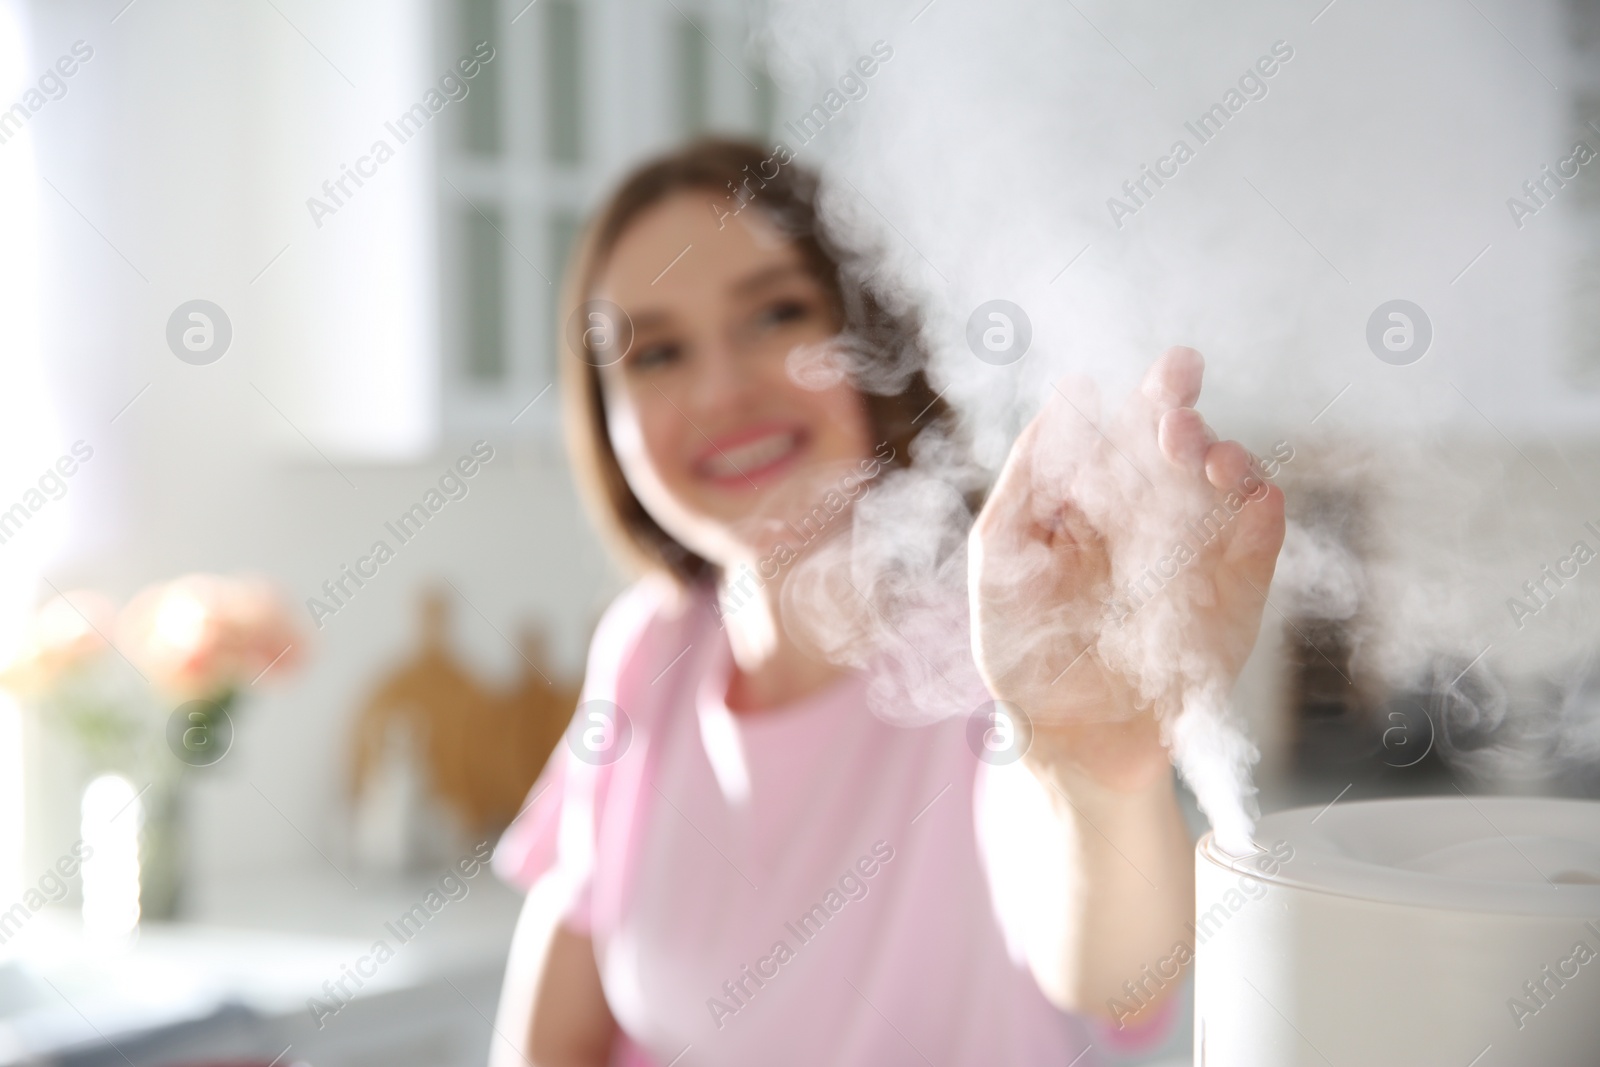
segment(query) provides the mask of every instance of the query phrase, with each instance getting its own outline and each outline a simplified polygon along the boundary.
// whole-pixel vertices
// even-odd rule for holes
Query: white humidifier
[[[1195,1065],[1201,1067],[1595,1067],[1600,1064],[1600,802],[1455,796],[1354,802],[1280,812],[1260,820],[1254,838],[1262,852],[1241,859],[1228,856],[1206,835],[1197,846]]]

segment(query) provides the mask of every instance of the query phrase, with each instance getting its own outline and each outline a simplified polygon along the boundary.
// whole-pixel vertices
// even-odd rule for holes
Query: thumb
[[[1042,412],[1027,425],[1014,441],[999,475],[984,504],[973,530],[974,539],[984,552],[1013,555],[1029,543],[1038,541],[1043,533],[1042,525],[1035,513],[1035,451],[1040,434]]]

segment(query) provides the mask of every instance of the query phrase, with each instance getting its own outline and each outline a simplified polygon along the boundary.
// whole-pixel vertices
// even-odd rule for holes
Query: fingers
[[[1200,415],[1193,408],[1181,407],[1166,411],[1158,424],[1158,441],[1163,455],[1178,468],[1198,476],[1202,473],[1210,488],[1219,493],[1237,492],[1247,499],[1236,526],[1228,535],[1227,557],[1251,570],[1252,580],[1270,581],[1273,564],[1283,538],[1284,521],[1282,492],[1253,470],[1251,454],[1237,441],[1217,441]]]
[[[1237,493],[1244,497],[1244,503],[1225,539],[1224,557],[1262,591],[1270,583],[1284,535],[1285,521],[1283,492],[1253,468],[1253,456],[1235,440],[1213,443],[1206,452],[1205,469],[1208,482],[1219,493]]]
[[[1225,558],[1254,584],[1258,591],[1265,591],[1272,579],[1278,554],[1284,540],[1286,524],[1283,493],[1278,487],[1266,482],[1255,483],[1257,490],[1237,517],[1225,550]]]
[[[1144,396],[1157,406],[1159,412],[1178,407],[1192,407],[1199,397],[1204,366],[1202,355],[1194,349],[1182,346],[1171,347],[1151,365],[1142,382],[1140,389]]]
[[[1213,439],[1202,417],[1191,407],[1184,406],[1168,410],[1161,417],[1156,431],[1159,448],[1168,461],[1180,468],[1198,474],[1206,463],[1207,451]]]
[[[1240,488],[1241,484],[1250,472],[1251,455],[1239,442],[1227,441],[1210,445],[1205,453],[1204,466],[1207,479],[1214,488],[1224,491]]]
[[[1226,537],[1225,557],[1261,589],[1271,580],[1285,528],[1283,492],[1252,469],[1252,455],[1237,441],[1218,441],[1194,406],[1199,397],[1205,361],[1193,348],[1178,346],[1169,349],[1148,369],[1139,390],[1144,409],[1152,419],[1160,452],[1175,468],[1198,479],[1203,476],[1210,489],[1218,493],[1238,492],[1247,502]]]
[[[1251,455],[1239,443],[1231,441],[1219,442],[1203,418],[1192,406],[1171,407],[1160,416],[1157,426],[1158,445],[1165,458],[1178,468],[1198,474],[1203,471],[1208,482],[1217,490],[1225,491],[1237,488],[1250,471]],[[1171,351],[1192,351],[1175,349]]]
[[[1142,424],[1155,432],[1159,449],[1169,463],[1187,472],[1199,474],[1202,469],[1206,448],[1214,439],[1193,406],[1198,399],[1204,366],[1202,356],[1192,348],[1176,346],[1169,349],[1150,366],[1141,383],[1139,391],[1127,410],[1135,426]]]

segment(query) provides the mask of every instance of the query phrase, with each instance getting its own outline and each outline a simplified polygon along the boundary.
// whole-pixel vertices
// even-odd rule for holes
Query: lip
[[[783,475],[799,461],[811,442],[812,435],[805,427],[794,423],[762,423],[713,437],[708,445],[694,456],[692,468],[696,478],[722,489],[747,492]],[[712,462],[725,458],[726,453],[765,438],[785,434],[793,436],[793,447],[772,460],[757,466],[743,466],[738,474],[721,474],[712,470]]]

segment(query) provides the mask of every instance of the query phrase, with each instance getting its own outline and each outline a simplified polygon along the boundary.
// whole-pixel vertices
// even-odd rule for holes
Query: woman
[[[530,892],[508,962],[492,1063],[537,1065],[674,1064],[1096,1063],[1106,1045],[1133,1033],[1158,1041],[1170,1026],[1172,983],[1149,982],[1148,965],[1170,956],[1193,909],[1192,854],[1155,716],[1131,680],[1068,648],[1016,662],[1035,621],[1008,607],[1007,560],[1044,553],[1029,594],[1063,604],[1100,595],[1110,548],[1067,501],[1038,500],[1031,474],[1053,406],[1021,434],[970,533],[972,702],[1012,701],[1034,722],[1020,762],[988,759],[960,716],[913,728],[887,724],[866,709],[866,673],[830,664],[783,618],[784,587],[806,556],[848,534],[850,504],[912,459],[915,435],[950,418],[917,367],[916,329],[852,278],[816,216],[813,179],[751,146],[707,140],[647,165],[628,178],[592,220],[569,276],[563,370],[570,452],[595,519],[648,575],[614,602],[594,635],[579,716],[496,853],[497,871]],[[1245,586],[1267,588],[1282,535],[1282,496],[1273,488],[1248,507],[1211,554],[1198,561],[1218,594],[1192,628],[1231,680],[1256,637],[1263,604]],[[1193,408],[1202,368],[1196,352],[1174,348],[1154,365],[1127,416],[1191,490],[1220,494],[1246,479],[1252,458],[1237,442],[1216,443]],[[867,364],[816,358],[844,331]],[[897,366],[890,396],[857,389],[885,378],[870,360]]]

